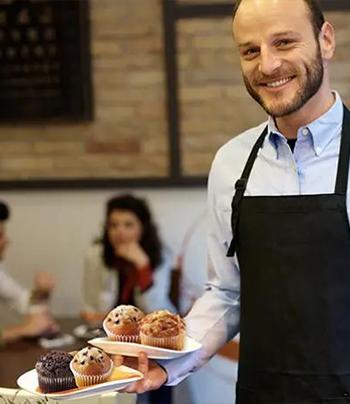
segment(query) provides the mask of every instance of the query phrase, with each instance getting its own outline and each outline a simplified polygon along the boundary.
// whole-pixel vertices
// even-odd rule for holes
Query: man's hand
[[[137,358],[125,358],[123,364],[138,370],[145,375],[143,379],[132,384],[122,390],[123,392],[134,393],[140,394],[151,390],[155,390],[162,386],[167,380],[167,374],[165,370],[161,367],[153,360],[148,360],[147,353],[141,352]]]

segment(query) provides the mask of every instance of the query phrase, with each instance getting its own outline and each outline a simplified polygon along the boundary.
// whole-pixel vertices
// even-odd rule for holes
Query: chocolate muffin
[[[77,387],[75,381],[74,375],[70,369],[70,363],[73,358],[73,356],[66,352],[54,350],[42,355],[36,363],[35,368],[37,373],[40,390],[44,393],[49,393],[71,389]]]
[[[70,368],[74,375],[76,383],[79,387],[87,386],[107,381],[113,370],[113,362],[109,356],[105,352],[98,348],[88,346],[77,352],[70,363]]]
[[[139,326],[140,320],[144,317],[144,313],[139,309],[132,305],[119,305],[108,313],[106,317],[103,322],[103,327],[109,339],[116,341],[127,342],[139,342]]]

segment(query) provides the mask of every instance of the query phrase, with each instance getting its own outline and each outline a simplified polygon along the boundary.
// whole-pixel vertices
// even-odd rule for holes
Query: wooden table
[[[16,383],[17,378],[23,373],[33,368],[39,356],[48,350],[40,347],[36,339],[26,339],[7,344],[4,348],[0,348],[0,386],[14,388],[18,387]],[[82,320],[77,318],[63,318],[57,320],[61,327],[62,332],[71,334],[74,327],[82,323]],[[76,341],[73,345],[57,348],[66,351],[70,351],[80,349],[86,345],[86,341],[77,338]]]

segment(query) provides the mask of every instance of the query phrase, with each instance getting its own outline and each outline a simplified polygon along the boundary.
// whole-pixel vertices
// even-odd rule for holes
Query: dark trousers
[[[161,386],[158,390],[154,390],[140,395],[138,397],[137,403],[140,404],[146,404],[144,403],[153,404],[172,404],[172,387],[168,386]]]

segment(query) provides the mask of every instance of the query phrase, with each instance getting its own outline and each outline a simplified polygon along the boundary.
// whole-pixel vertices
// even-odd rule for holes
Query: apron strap
[[[235,252],[235,234],[237,226],[239,215],[239,211],[240,203],[243,197],[251,171],[253,166],[259,150],[262,146],[267,133],[268,133],[268,127],[266,126],[256,142],[250,153],[249,157],[241,175],[240,179],[237,180],[235,184],[235,193],[232,200],[231,205],[231,218],[232,238],[227,254],[228,258],[234,256]]]
[[[240,179],[237,180],[235,184],[235,193],[232,200],[231,207],[232,211],[231,216],[232,240],[227,253],[228,257],[234,256],[235,252],[236,237],[236,232],[239,215],[239,207],[245,191],[250,173],[259,150],[261,148],[269,128],[266,126],[252,149]],[[335,193],[338,194],[346,195],[347,189],[349,168],[350,152],[350,112],[343,104],[344,114],[342,127],[341,142],[338,163],[336,184],[335,189]]]
[[[344,114],[342,127],[341,142],[339,156],[336,182],[335,191],[336,194],[341,194],[346,195],[348,182],[349,163],[350,149],[350,113],[348,109],[343,105]]]

